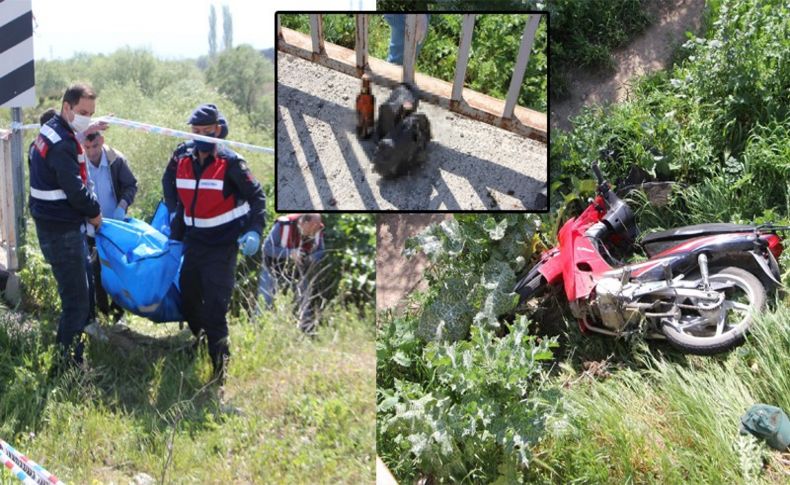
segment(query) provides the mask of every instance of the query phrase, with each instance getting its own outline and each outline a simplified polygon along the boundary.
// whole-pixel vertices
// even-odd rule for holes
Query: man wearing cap
[[[278,287],[293,283],[297,291],[297,302],[299,310],[298,327],[307,334],[314,334],[316,325],[313,309],[313,292],[315,288],[316,263],[323,257],[324,251],[323,224],[320,214],[301,214],[297,213],[284,216],[277,219],[264,243],[264,263],[259,281],[259,294],[263,296],[268,308],[272,306],[274,295]]]
[[[64,94],[60,113],[54,115],[43,124],[30,152],[30,195],[29,200],[30,212],[35,222],[40,247],[44,257],[52,268],[61,302],[61,311],[56,339],[60,349],[59,359],[52,369],[58,371],[66,366],[81,365],[83,358],[82,334],[89,317],[89,275],[87,268],[86,222],[98,230],[102,222],[101,210],[98,200],[88,187],[89,183],[85,155],[75,134],[88,130],[96,105],[96,93],[87,85],[77,84],[68,88]]]
[[[165,204],[172,217],[174,215],[177,204],[178,198],[176,183],[176,170],[178,162],[184,155],[190,152],[194,149],[195,142],[192,140],[188,140],[179,144],[174,151],[169,160],[162,178],[163,196]],[[218,109],[217,111],[219,128],[216,133],[210,134],[210,136],[223,139],[228,135],[228,126],[227,121]],[[215,104],[208,104],[207,106],[217,109]]]
[[[265,195],[244,161],[235,153],[208,141],[195,141],[193,149],[183,154],[176,164],[176,183],[178,196],[175,216],[171,225],[171,238],[184,241],[184,255],[180,279],[183,312],[191,330],[198,339],[205,333],[215,375],[222,385],[227,372],[227,363],[230,356],[226,315],[235,283],[237,253],[240,245],[243,255],[252,256],[259,248],[265,213]],[[220,133],[219,114],[216,106],[204,104],[195,110],[189,120],[193,133],[206,136],[214,136]]]

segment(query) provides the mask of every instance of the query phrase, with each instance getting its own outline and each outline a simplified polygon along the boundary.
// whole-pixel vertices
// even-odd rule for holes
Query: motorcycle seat
[[[678,227],[664,231],[655,232],[644,235],[641,242],[642,246],[649,255],[656,254],[667,248],[673,243],[678,241],[711,235],[730,233],[734,233],[751,232],[755,230],[755,226],[751,225],[728,223],[710,223]]]

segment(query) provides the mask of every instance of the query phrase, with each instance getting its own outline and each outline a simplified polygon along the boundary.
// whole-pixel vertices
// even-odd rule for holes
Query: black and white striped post
[[[24,212],[25,198],[22,133],[18,127],[22,121],[21,107],[35,106],[35,89],[32,0],[0,0],[0,108],[11,108],[12,120],[12,130],[10,136],[10,160],[3,156],[8,150],[0,151],[2,176],[5,182],[3,189],[6,197],[14,195],[10,203],[3,202],[3,223],[6,227],[7,261],[8,270],[17,271],[23,264],[23,252],[19,249],[24,246]],[[4,142],[8,142],[7,133],[4,137]]]
[[[33,50],[33,24],[31,0],[0,0],[0,107],[21,108],[35,105],[35,87]]]

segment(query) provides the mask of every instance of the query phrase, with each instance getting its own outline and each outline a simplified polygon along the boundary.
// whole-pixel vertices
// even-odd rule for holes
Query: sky
[[[375,9],[375,0],[113,0],[32,0],[34,20],[34,55],[36,59],[68,59],[78,52],[91,53],[110,53],[124,46],[149,49],[158,57],[165,59],[195,58],[208,53],[208,21],[210,5],[214,4],[217,14],[217,48],[222,49],[222,5],[229,5],[233,22],[233,45],[249,44],[258,49],[274,47],[274,11],[279,10],[342,10]],[[12,3],[26,0],[4,0]]]

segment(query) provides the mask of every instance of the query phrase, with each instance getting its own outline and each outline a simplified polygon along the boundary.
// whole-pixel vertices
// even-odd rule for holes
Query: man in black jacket
[[[106,138],[98,132],[86,136],[83,145],[89,162],[88,166],[89,178],[92,183],[92,190],[99,201],[103,218],[122,220],[126,215],[128,208],[133,202],[138,189],[136,179],[130,169],[127,161],[121,152],[104,143]],[[88,238],[95,291],[91,291],[91,320],[96,318],[96,307],[103,313],[111,316],[113,320],[117,322],[123,314],[123,309],[118,305],[110,300],[101,283],[101,265],[96,254],[94,239]],[[89,333],[93,330],[100,331],[92,327],[87,329]]]
[[[215,374],[220,383],[224,382],[230,351],[226,316],[235,282],[237,254],[240,246],[244,255],[252,256],[259,249],[265,213],[265,196],[263,190],[246,165],[245,161],[234,152],[205,141],[194,141],[194,148],[183,153],[176,164],[176,184],[178,197],[175,216],[171,224],[171,238],[184,241],[184,256],[180,277],[183,313],[195,337],[205,334]],[[193,133],[214,137],[220,133],[219,113],[215,105],[203,104],[195,110],[189,120]]]
[[[61,355],[67,365],[81,364],[83,349],[81,334],[89,319],[89,275],[87,270],[86,222],[98,230],[102,220],[99,203],[89,188],[85,155],[75,133],[86,131],[91,124],[90,116],[95,112],[96,94],[88,85],[76,84],[65,91],[60,112],[43,124],[30,152],[30,211],[35,222],[39,244],[45,259],[50,264],[57,283],[61,304],[61,312],[57,335]]]

